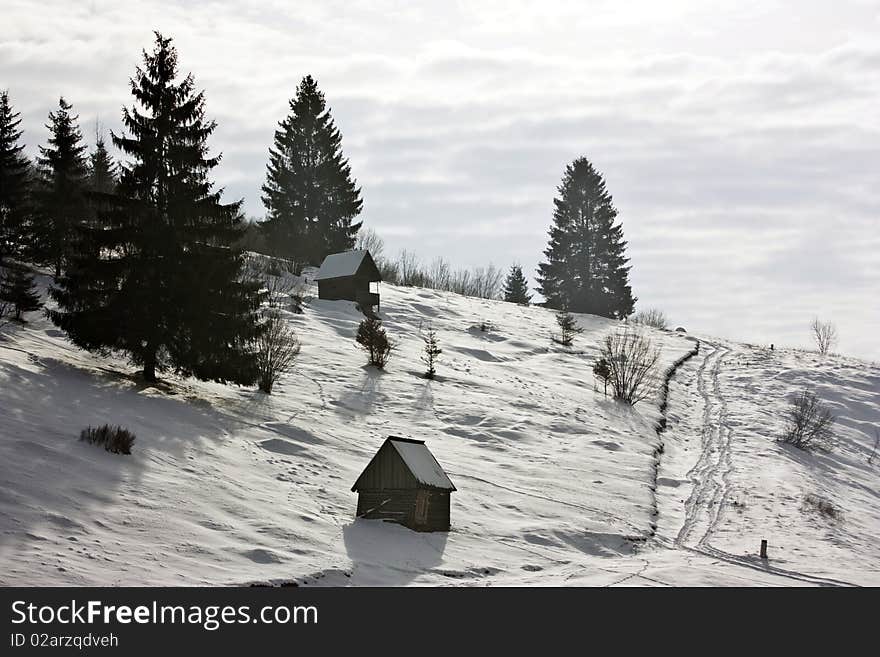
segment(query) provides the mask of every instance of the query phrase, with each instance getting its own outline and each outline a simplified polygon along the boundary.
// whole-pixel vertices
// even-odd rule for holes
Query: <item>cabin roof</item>
[[[360,482],[372,465],[379,453],[388,446],[394,449],[417,482],[421,485],[442,490],[455,491],[455,487],[440,465],[425,444],[424,441],[390,436],[364,470],[352,488],[353,492],[358,490]]]
[[[354,276],[360,269],[365,260],[372,271],[373,276],[370,280],[381,280],[378,270],[371,256],[367,250],[353,250],[326,256],[314,280],[322,280]]]

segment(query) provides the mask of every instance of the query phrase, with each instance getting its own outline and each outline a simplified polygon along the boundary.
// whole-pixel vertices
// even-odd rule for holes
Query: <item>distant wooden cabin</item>
[[[358,493],[357,516],[370,519],[381,519],[399,523],[417,531],[448,531],[450,527],[450,494],[456,489],[438,462],[422,441],[391,436],[386,440],[358,478],[351,490]]]
[[[357,250],[328,255],[324,260],[314,279],[318,282],[318,299],[337,300],[348,300],[356,302],[364,312],[369,312],[374,305],[378,310],[380,302],[378,291],[378,283],[382,280],[379,270],[369,252],[365,250]],[[373,282],[377,284],[375,293],[370,289]]]

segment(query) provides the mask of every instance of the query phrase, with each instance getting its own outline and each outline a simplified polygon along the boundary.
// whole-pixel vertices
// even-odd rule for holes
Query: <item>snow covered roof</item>
[[[378,271],[372,258],[367,250],[354,250],[345,252],[327,255],[314,279],[315,280],[322,280],[335,278],[352,276],[356,274],[365,258],[369,258],[370,263],[378,275]]]
[[[418,485],[449,491],[456,491],[455,487],[423,441],[389,436],[358,478],[351,490],[356,491],[363,489],[388,488],[410,488],[412,479]],[[396,467],[398,457],[403,467]]]
[[[435,458],[422,441],[402,438],[392,436],[387,439],[394,447],[400,455],[409,469],[418,481],[425,485],[446,490],[456,490],[453,484]]]

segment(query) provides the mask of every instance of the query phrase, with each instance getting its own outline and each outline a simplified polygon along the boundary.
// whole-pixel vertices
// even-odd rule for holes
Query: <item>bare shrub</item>
[[[427,369],[425,373],[425,378],[430,379],[434,379],[436,372],[436,361],[443,351],[439,348],[436,336],[436,331],[429,325],[427,329],[421,336],[425,344],[424,348],[424,352],[421,357],[422,362],[426,365]]]
[[[399,284],[405,286],[413,286],[417,285],[424,280],[424,275],[421,271],[420,266],[415,254],[406,250],[402,250],[397,260],[398,278]]]
[[[274,385],[280,377],[291,370],[300,352],[301,347],[295,332],[288,325],[277,311],[271,311],[267,313],[262,332],[256,342],[256,357],[258,373],[258,387],[262,391],[270,395]]]
[[[810,493],[804,496],[802,508],[807,511],[812,511],[817,512],[833,520],[839,520],[842,516],[842,511],[828,499],[820,495],[814,493]]]
[[[632,323],[664,330],[668,328],[668,320],[664,312],[656,308],[650,308],[638,312],[632,316],[631,321]]]
[[[811,330],[813,339],[816,344],[818,352],[823,355],[828,354],[838,341],[838,335],[836,327],[833,323],[820,321],[818,318],[814,318],[811,324]]]
[[[876,456],[878,448],[880,445],[880,429],[875,429],[875,439],[872,451],[867,461],[869,465],[872,464]]]
[[[378,264],[380,260],[384,259],[384,241],[373,228],[361,228],[357,234],[354,247],[355,250],[364,250],[369,251],[375,262]]]
[[[491,263],[486,267],[476,267],[473,271],[473,279],[472,286],[467,296],[473,296],[486,299],[499,299],[502,286],[503,278],[503,271]]]
[[[122,454],[131,454],[131,448],[135,442],[136,436],[126,428],[119,426],[113,426],[106,424],[99,427],[88,427],[81,432],[80,440],[96,445],[104,447],[108,452]]]
[[[433,260],[427,271],[427,279],[433,288],[445,290],[450,290],[451,272],[451,268],[449,264],[445,259],[438,257]]]
[[[356,337],[356,342],[367,352],[369,364],[375,366],[380,369],[384,368],[390,356],[393,346],[387,336],[386,331],[382,328],[380,320],[373,318],[366,318],[359,325]]]
[[[614,332],[606,336],[600,347],[600,357],[607,362],[609,370],[608,379],[614,393],[614,398],[634,405],[654,392],[656,385],[656,372],[661,352],[641,330],[629,327],[623,330]]]
[[[299,264],[290,259],[251,254],[248,258],[245,271],[245,276],[248,281],[256,283],[261,286],[265,296],[265,302],[271,308],[290,308],[293,312],[301,313],[312,297],[308,294],[309,286],[299,275],[301,268]]]
[[[503,272],[491,263],[485,267],[464,268],[453,270],[449,262],[441,257],[436,258],[427,266],[423,265],[412,251],[402,250],[395,262],[385,261],[377,264],[383,279],[389,283],[406,286],[415,286],[451,292],[462,295],[490,299],[500,299],[502,290]]]
[[[556,317],[556,321],[560,328],[560,334],[558,338],[554,336],[553,340],[564,346],[568,346],[572,345],[575,336],[583,332],[582,328],[578,326],[576,320],[573,315],[564,311],[560,311]]]
[[[790,406],[786,414],[786,425],[780,438],[782,442],[804,450],[810,450],[817,449],[828,450],[832,447],[833,439],[833,433],[832,429],[835,419],[829,408],[821,402],[815,393],[805,389],[791,400]]]

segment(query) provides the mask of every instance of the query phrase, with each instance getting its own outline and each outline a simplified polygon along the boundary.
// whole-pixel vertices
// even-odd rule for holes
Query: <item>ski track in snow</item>
[[[705,345],[712,347],[712,351],[704,356],[696,374],[696,384],[703,407],[702,411],[701,452],[696,463],[686,476],[694,484],[685,505],[684,521],[674,541],[677,548],[718,559],[727,563],[819,586],[854,586],[852,582],[839,579],[817,576],[773,566],[762,560],[756,561],[751,557],[731,554],[712,546],[710,541],[725,512],[730,478],[733,468],[732,452],[733,430],[727,421],[727,403],[721,389],[720,374],[725,358],[732,350],[720,344],[704,341]]]

